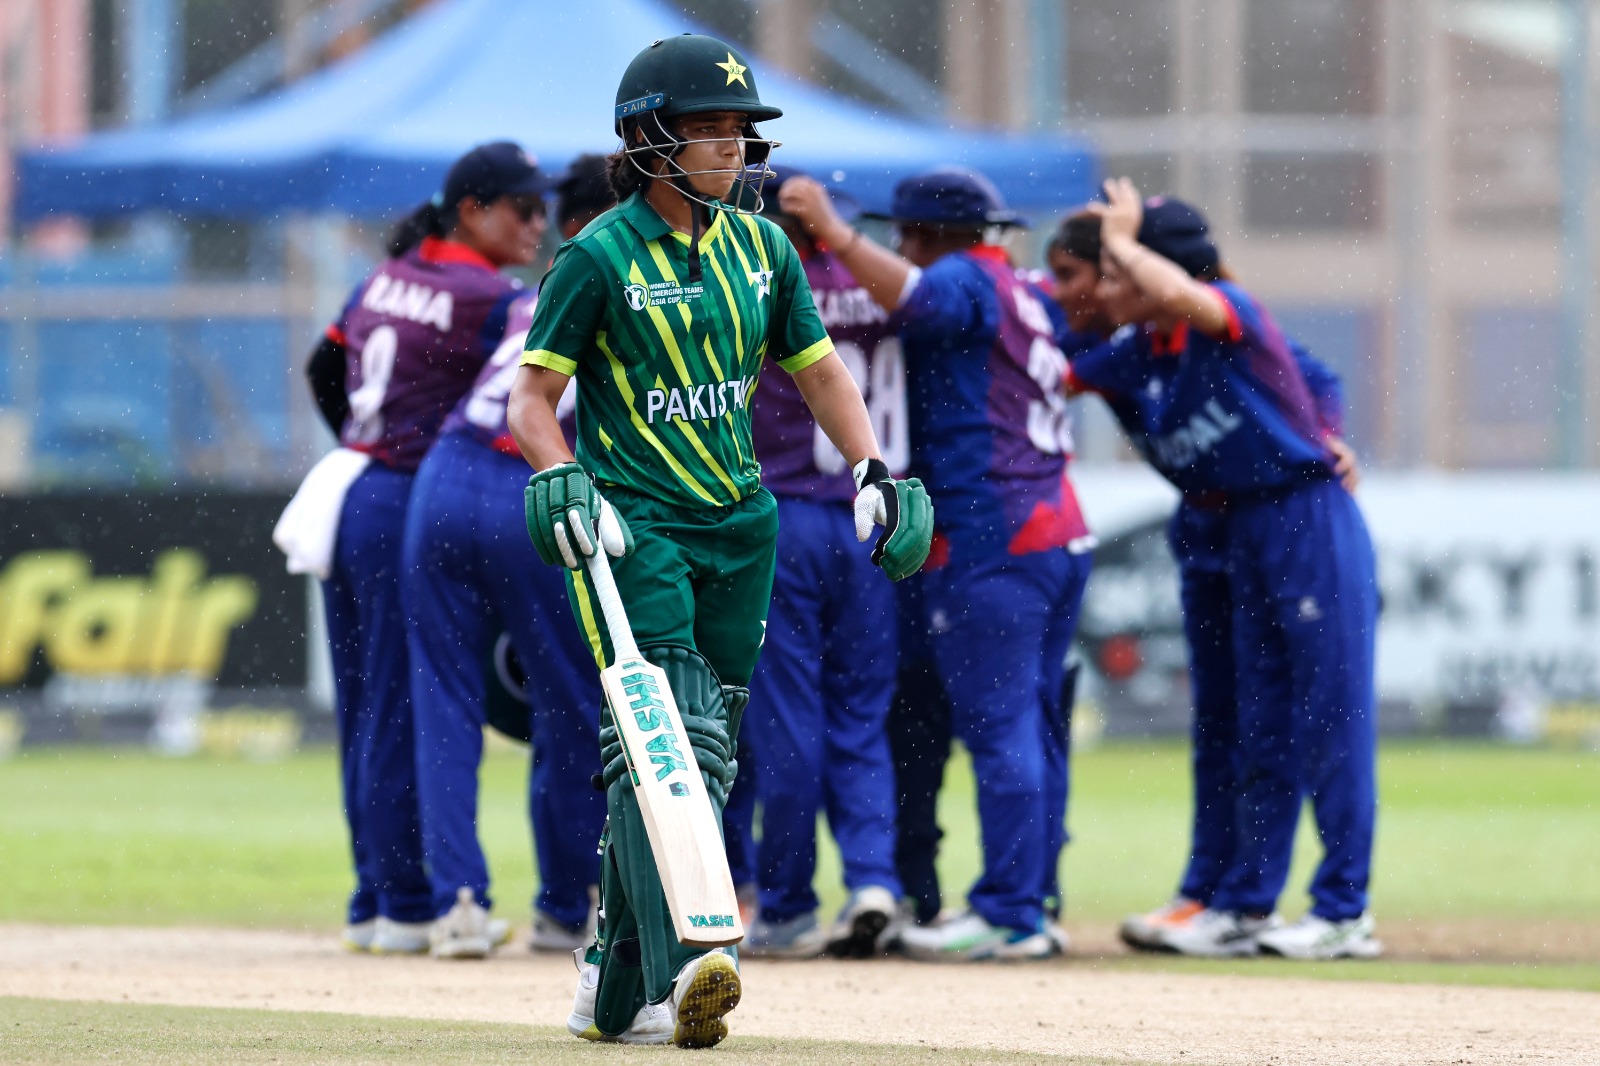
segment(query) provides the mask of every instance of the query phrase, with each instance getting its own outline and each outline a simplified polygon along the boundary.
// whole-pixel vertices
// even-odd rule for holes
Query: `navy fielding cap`
[[[485,144],[474,148],[458,159],[449,170],[442,189],[442,205],[451,209],[469,195],[484,205],[507,196],[542,196],[549,187],[548,179],[539,169],[535,160],[522,148],[513,142],[504,141]]]
[[[1026,220],[1007,207],[999,191],[987,177],[973,170],[954,166],[944,166],[900,181],[894,189],[891,208],[887,215],[871,214],[867,217],[885,218],[896,223],[955,227],[1026,226]]]
[[[1138,242],[1177,264],[1193,277],[1216,269],[1220,261],[1219,250],[1210,238],[1206,219],[1193,206],[1174,198],[1158,196],[1147,199],[1143,206],[1143,216],[1137,236]]]

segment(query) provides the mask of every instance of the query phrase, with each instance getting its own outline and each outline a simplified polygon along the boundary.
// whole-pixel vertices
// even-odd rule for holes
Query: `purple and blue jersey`
[[[803,259],[805,274],[827,333],[863,395],[883,456],[891,474],[899,477],[910,461],[904,359],[894,322],[831,252],[819,251]],[[752,433],[764,485],[774,495],[849,502],[857,492],[847,462],[820,429],[790,374],[767,374],[752,397]]]
[[[1342,438],[1345,434],[1345,415],[1343,386],[1339,375],[1291,338],[1289,344],[1296,364],[1312,395],[1318,424],[1324,434]]]
[[[1261,493],[1333,478],[1333,460],[1323,438],[1338,427],[1337,405],[1315,398],[1289,342],[1265,309],[1235,283],[1213,284],[1229,317],[1226,335],[1215,339],[1182,325],[1165,337],[1137,327],[1124,327],[1109,342],[1075,358],[1068,378],[1075,387],[1101,392],[1145,459],[1189,498]]]
[[[446,418],[438,436],[457,433],[467,436],[482,446],[519,459],[523,458],[519,447],[509,431],[507,409],[508,398],[519,368],[525,338],[530,328],[537,301],[536,293],[522,293],[514,300],[508,312],[505,334],[499,346],[480,371],[472,386]],[[556,413],[569,449],[575,447],[575,387],[569,382],[558,403]]]
[[[899,313],[906,358],[911,416],[912,471],[922,479],[934,503],[940,532],[947,541],[1001,539],[1010,554],[1020,555],[1069,545],[1089,535],[1066,470],[1072,449],[1069,416],[1061,380],[1068,364],[1060,345],[1064,330],[1049,298],[1014,268],[1002,249],[982,246],[945,256],[924,270]]]
[[[511,304],[527,294],[517,281],[499,273],[488,260],[459,243],[429,237],[409,254],[387,261],[358,287],[329,336],[347,349],[346,387],[351,410],[341,433],[341,443],[400,471],[414,472],[441,429],[442,422],[504,338]]]
[[[520,451],[509,431],[507,417],[507,400],[519,366],[523,341],[530,326],[536,301],[535,293],[518,295],[508,309],[505,333],[493,354],[483,365],[471,387],[445,418],[438,434],[462,433],[482,445],[510,456],[521,457]]]
[[[1130,328],[1072,362],[1070,385],[1100,392],[1147,460],[1185,495],[1168,533],[1180,570],[1195,703],[1195,811],[1191,858],[1180,893],[1218,911],[1272,912],[1285,882],[1300,808],[1310,797],[1325,852],[1311,886],[1314,913],[1332,922],[1353,918],[1365,911],[1375,809],[1372,657],[1377,601],[1372,545],[1353,499],[1335,479],[1326,438],[1343,432],[1342,389],[1336,375],[1286,338],[1259,304],[1231,282],[1214,285],[1229,318],[1223,338],[1210,338],[1184,327],[1165,337]]]

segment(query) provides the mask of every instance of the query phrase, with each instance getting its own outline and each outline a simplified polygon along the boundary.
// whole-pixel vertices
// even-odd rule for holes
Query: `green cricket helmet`
[[[759,136],[753,123],[782,116],[782,110],[761,102],[753,70],[739,51],[714,37],[687,33],[653,42],[631,61],[618,86],[614,119],[615,132],[623,139],[626,156],[645,174],[669,178],[689,195],[687,179],[692,175],[673,162],[687,142],[672,132],[668,121],[685,115],[724,111],[741,113],[748,118],[744,131],[745,165],[736,175],[739,193],[764,181],[768,173],[764,165],[778,143]],[[664,158],[674,165],[658,176],[645,165],[652,158]],[[728,200],[737,205],[746,197],[730,194]]]

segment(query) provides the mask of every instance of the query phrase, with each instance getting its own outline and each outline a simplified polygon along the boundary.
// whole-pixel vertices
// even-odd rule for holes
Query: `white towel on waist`
[[[310,573],[323,580],[330,576],[343,505],[350,486],[371,461],[369,455],[347,448],[338,448],[325,455],[309,472],[282,514],[273,531],[273,541],[287,556],[287,569],[290,574]]]

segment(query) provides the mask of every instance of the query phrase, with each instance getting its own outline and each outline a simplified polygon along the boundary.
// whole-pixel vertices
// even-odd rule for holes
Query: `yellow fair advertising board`
[[[269,536],[284,501],[278,496],[226,494],[140,495],[65,494],[6,498],[7,527],[0,530],[0,704],[20,726],[23,743],[99,739],[134,732],[169,750],[191,750],[202,744],[201,717],[221,707],[249,706],[252,713],[305,710],[307,605],[305,580],[288,576]]]

